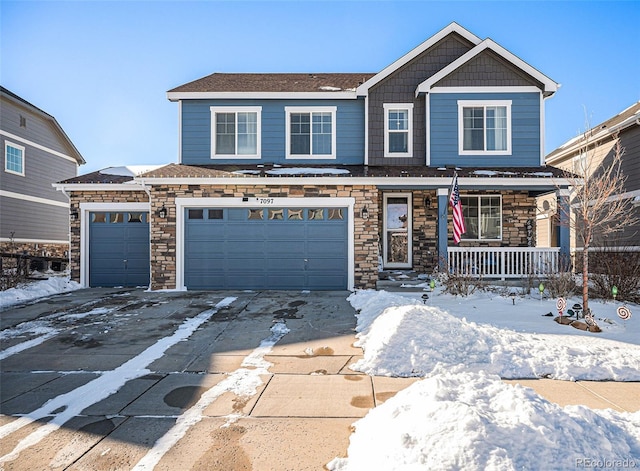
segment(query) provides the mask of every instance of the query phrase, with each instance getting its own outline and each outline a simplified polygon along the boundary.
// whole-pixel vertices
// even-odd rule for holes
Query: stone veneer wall
[[[119,191],[77,191],[70,192],[70,212],[77,211],[80,215],[80,203],[117,203],[146,202],[150,201],[147,195],[144,191]],[[81,236],[80,232],[81,222],[80,218],[74,221],[70,221],[70,275],[72,280],[80,282],[80,268],[81,262],[80,258],[81,250]]]
[[[42,243],[30,242],[2,242],[0,245],[0,252],[14,254],[24,254],[51,257],[67,258],[69,251],[69,244]]]
[[[152,188],[151,227],[151,289],[176,289],[176,215],[175,198],[267,197],[279,198],[296,197],[355,197],[354,250],[355,268],[354,283],[357,288],[375,288],[378,277],[378,207],[377,188],[373,186],[322,185],[295,185],[278,187],[263,185],[157,185]],[[158,219],[156,212],[164,205],[168,211],[167,219]],[[365,221],[360,216],[362,208],[366,205],[368,209],[369,219]]]

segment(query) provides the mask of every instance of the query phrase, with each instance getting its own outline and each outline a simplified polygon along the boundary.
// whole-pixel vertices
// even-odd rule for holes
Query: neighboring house
[[[78,167],[86,162],[55,118],[3,87],[0,87],[0,143],[2,151],[0,186],[0,252],[11,253],[25,253],[41,256],[65,257],[69,249],[69,198],[52,187],[53,183],[76,176]]]
[[[640,222],[640,101],[615,116],[565,143],[546,156],[546,164],[571,172],[583,173],[582,168],[587,168],[591,172],[597,172],[603,165],[607,165],[615,151],[615,147],[618,142],[622,150],[622,172],[626,176],[625,191],[619,196],[633,200],[635,216]],[[539,247],[552,247],[558,245],[557,234],[559,229],[557,219],[556,194],[540,196],[537,229],[537,239]],[[611,250],[640,250],[640,223],[638,223],[619,232],[602,236],[596,235],[591,245],[594,250],[606,249]],[[576,239],[575,234],[571,234],[571,248],[581,248],[580,243]],[[585,159],[591,159],[590,165],[585,166]]]
[[[168,91],[168,98],[179,106],[179,161],[142,174],[111,169],[63,181],[57,187],[71,195],[72,210],[81,216],[72,223],[72,277],[86,286],[150,284],[151,289],[336,289],[375,288],[380,269],[416,270],[427,273],[439,268],[503,278],[556,269],[559,254],[568,255],[568,231],[560,236],[566,243],[559,249],[535,249],[536,196],[554,190],[562,173],[544,165],[544,102],[556,92],[558,84],[488,38],[482,40],[454,22],[378,73],[240,74],[216,73]],[[467,227],[462,243],[454,247],[448,205],[449,191],[456,171]]]

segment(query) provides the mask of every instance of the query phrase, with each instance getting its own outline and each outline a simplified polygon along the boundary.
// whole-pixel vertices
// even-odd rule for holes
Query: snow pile
[[[75,281],[71,281],[69,277],[58,277],[54,276],[46,280],[26,283],[22,286],[5,290],[0,292],[0,308],[2,308],[23,302],[56,294],[80,289],[81,285]]]
[[[394,376],[425,376],[431,374],[440,366],[450,369],[462,368],[476,372],[483,371],[505,378],[526,378],[547,377],[566,380],[599,380],[640,381],[640,346],[605,339],[579,336],[522,333],[488,324],[481,324],[456,317],[439,308],[421,304],[418,300],[390,293],[361,291],[350,296],[349,300],[355,308],[360,310],[357,327],[358,345],[364,348],[364,358],[351,367],[371,375]],[[568,332],[571,327],[559,326],[546,317],[541,319]]]
[[[351,435],[348,459],[337,458],[327,465],[330,470],[341,471],[384,469],[388,471],[399,470],[515,470],[528,469],[561,470],[578,468],[596,460],[611,464],[610,468],[634,467],[640,454],[640,413],[617,413],[610,410],[594,411],[582,406],[561,407],[544,400],[531,389],[506,384],[497,377],[483,373],[465,372],[451,373],[443,370],[405,389],[379,407],[371,410],[367,416],[355,423],[356,433]]]
[[[358,344],[364,348],[364,358],[350,367],[370,374],[396,376],[420,376],[424,378],[372,410],[354,425],[347,458],[337,458],[326,465],[331,471],[355,471],[375,469],[395,470],[560,470],[580,468],[626,469],[640,466],[640,413],[621,413],[611,410],[592,410],[582,406],[561,407],[544,399],[531,389],[507,384],[500,377],[516,378],[546,376],[557,378],[640,380],[640,349],[637,322],[620,325],[610,319],[602,326],[611,328],[600,334],[593,334],[557,324],[540,314],[555,300],[518,299],[516,307],[508,299],[480,294],[461,299],[445,295],[431,295],[428,306],[421,302],[420,294],[400,294],[372,291],[360,291],[350,296],[349,301],[358,311]],[[567,335],[531,333],[538,330],[567,332]],[[614,338],[633,338],[633,343],[618,342]],[[616,310],[594,302],[600,311]],[[477,322],[469,322],[465,316],[473,317]],[[595,337],[605,334],[610,338]]]

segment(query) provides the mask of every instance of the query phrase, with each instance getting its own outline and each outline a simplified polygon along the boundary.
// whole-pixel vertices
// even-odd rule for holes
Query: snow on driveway
[[[226,297],[211,309],[206,310],[194,317],[186,320],[179,326],[173,334],[162,338],[138,355],[132,358],[114,370],[103,372],[95,379],[82,386],[48,401],[40,408],[1,427],[0,428],[0,440],[19,430],[26,425],[52,415],[53,419],[22,439],[10,453],[0,457],[0,464],[16,459],[22,450],[34,445],[59,428],[75,416],[79,415],[84,409],[102,400],[118,391],[125,383],[133,379],[142,377],[151,372],[146,367],[163,356],[168,349],[177,343],[190,337],[197,328],[207,321],[222,308],[230,305],[237,298],[233,297]]]
[[[131,470],[136,471],[152,470],[162,458],[187,432],[193,426],[202,420],[204,410],[224,393],[231,392],[240,397],[247,398],[256,394],[258,388],[263,382],[259,375],[268,374],[268,369],[272,364],[264,360],[264,356],[269,353],[274,345],[285,335],[290,331],[282,321],[272,326],[270,336],[263,340],[257,348],[242,361],[242,367],[231,373],[223,381],[204,392],[196,404],[179,416],[174,426],[162,436],[138,463]],[[229,422],[237,420],[240,416],[229,417]]]
[[[20,352],[36,346],[70,328],[75,325],[75,321],[89,317],[113,313],[114,309],[104,308],[96,308],[89,311],[71,314],[65,313],[56,313],[41,317],[36,320],[23,322],[14,327],[8,328],[0,331],[0,341],[5,341],[11,339],[29,337],[33,337],[0,351],[0,361]]]

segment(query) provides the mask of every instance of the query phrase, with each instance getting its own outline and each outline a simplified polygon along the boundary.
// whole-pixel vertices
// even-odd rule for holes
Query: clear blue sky
[[[604,2],[549,2],[307,1],[269,2],[177,1],[37,2],[0,0],[0,80],[3,86],[54,116],[88,162],[78,170],[82,174],[112,165],[174,163],[177,159],[177,104],[167,101],[165,91],[214,72],[378,72],[454,20],[483,39],[489,37],[563,86],[546,104],[546,153],[585,129],[585,108],[592,126],[608,119],[640,99],[640,1]]]

